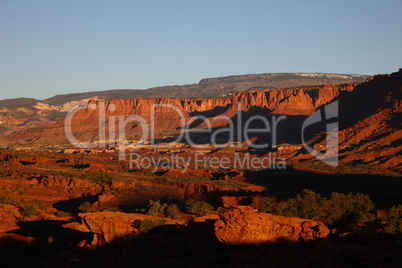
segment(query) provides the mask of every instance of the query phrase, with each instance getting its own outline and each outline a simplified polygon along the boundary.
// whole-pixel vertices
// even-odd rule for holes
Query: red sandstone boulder
[[[258,212],[250,207],[240,207],[231,211],[224,213],[219,220],[214,223],[214,229],[216,237],[223,243],[227,245],[257,245],[270,243],[293,242],[307,241],[319,238],[324,238],[331,232],[322,222],[311,220],[289,217],[278,216],[267,213]]]
[[[88,213],[79,213],[79,222],[68,223],[63,225],[63,227],[83,232],[89,232],[94,233],[93,239],[89,244],[98,246],[111,245],[122,245],[124,241],[139,234],[141,230],[137,224],[145,220],[155,221],[160,220],[164,220],[168,223],[172,224],[179,223],[179,221],[175,221],[164,218],[135,213],[111,212],[92,212]]]

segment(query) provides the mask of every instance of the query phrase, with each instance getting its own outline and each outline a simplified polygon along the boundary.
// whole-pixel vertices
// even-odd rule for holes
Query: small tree
[[[190,199],[186,201],[186,209],[188,213],[196,214],[199,215],[203,215],[210,214],[214,209],[214,207],[208,203],[204,201],[197,201]]]
[[[165,203],[160,203],[160,202],[158,199],[157,201],[149,200],[149,204],[147,206],[147,213],[145,214],[153,216],[159,214],[163,214],[168,205]]]
[[[258,208],[260,211],[270,213],[274,211],[277,207],[277,203],[274,201],[270,201],[272,200],[268,197],[266,197],[262,199],[261,203],[260,203]]]
[[[358,223],[362,223],[370,221],[374,219],[370,212],[374,209],[374,205],[370,198],[366,195],[358,193],[354,194],[351,193],[347,194],[333,192],[329,199],[325,198],[311,190],[303,190],[302,193],[293,198],[288,199],[287,202],[272,203],[267,197],[262,201],[259,207],[260,210],[264,212],[269,212],[278,215],[311,219],[322,221],[326,224],[336,227],[337,226],[353,225]]]
[[[175,219],[179,218],[179,216],[180,210],[176,204],[173,204],[169,205],[166,209],[166,213],[169,218]]]
[[[402,235],[402,205],[398,205],[400,206],[394,206],[390,209],[388,217],[388,223],[385,228],[385,231],[389,233],[397,234],[398,235]]]

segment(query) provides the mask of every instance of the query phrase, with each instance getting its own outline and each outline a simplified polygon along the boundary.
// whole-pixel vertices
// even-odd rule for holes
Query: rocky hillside
[[[277,130],[276,150],[290,161],[301,162],[315,159],[308,153],[304,152],[302,146],[301,127],[306,118],[324,105],[338,98],[340,113],[339,118],[340,130],[339,134],[341,162],[350,164],[383,166],[399,172],[401,160],[398,155],[402,149],[400,139],[402,135],[400,118],[401,100],[402,71],[389,75],[380,75],[370,78],[366,83],[354,83],[339,85],[312,86],[241,92],[218,98],[151,98],[117,99],[106,101],[93,99],[85,101],[83,108],[74,115],[72,123],[72,132],[77,140],[86,142],[99,140],[99,106],[105,104],[105,118],[138,115],[144,119],[147,127],[151,128],[151,106],[159,104],[176,106],[177,111],[162,106],[155,109],[154,141],[162,144],[178,138],[182,128],[187,126],[192,131],[210,127],[216,130],[229,126],[226,118],[232,118],[235,128],[241,130],[245,121],[253,115],[259,115],[268,118],[283,115],[287,117]],[[64,120],[52,122],[34,121],[37,125],[4,136],[1,143],[3,147],[24,149],[63,148],[72,147],[65,134]],[[305,133],[310,145],[320,151],[325,150],[326,133],[325,124],[318,124]],[[137,141],[142,138],[144,124],[133,121],[126,124],[126,140]],[[198,144],[207,144],[211,142],[210,136],[196,133],[190,135],[192,141]],[[252,138],[263,142],[272,140],[270,135],[255,134]],[[220,79],[206,79],[199,84],[218,84]],[[245,142],[242,133],[235,133],[238,142]],[[218,139],[223,143],[227,142],[228,136],[222,135]],[[105,136],[104,144],[115,141]],[[188,148],[186,140],[182,140],[181,146]],[[247,77],[225,78],[226,79],[246,79]],[[44,110],[49,109],[50,105],[40,107]],[[64,104],[65,110],[73,104]],[[178,113],[182,114],[183,123],[179,118]],[[196,116],[204,116],[203,120],[197,119]],[[23,122],[19,124],[20,129],[24,126]]]
[[[209,78],[203,79],[197,84],[174,86],[157,87],[144,90],[125,89],[89,92],[70,94],[57,95],[45,100],[39,100],[31,98],[24,98],[0,100],[0,137],[16,131],[23,129],[35,127],[62,119],[72,107],[89,99],[100,99],[104,100],[142,98],[183,98],[220,97],[227,94],[245,91],[261,91],[269,89],[302,86],[364,82],[368,76],[362,75],[334,74],[316,73],[269,73],[267,74],[241,75],[216,78]]]
[[[185,122],[192,122],[196,116],[202,116],[210,118],[211,127],[223,127],[228,124],[228,120],[216,118],[222,116],[234,119],[241,113],[243,124],[249,116],[257,114],[265,116],[280,114],[300,119],[313,113],[318,107],[329,102],[338,96],[343,91],[352,91],[358,84],[347,84],[343,85],[328,85],[313,87],[302,87],[261,91],[250,91],[237,93],[230,96],[219,98],[201,98],[191,99],[169,98],[145,99],[141,98],[129,99],[117,99],[104,102],[100,100],[89,100],[83,103],[83,108],[74,114],[72,128],[74,136],[83,141],[99,140],[99,108],[103,105],[106,110],[105,118],[138,115],[145,119],[150,127],[151,119],[151,106],[160,104],[177,106],[178,111],[165,107],[158,107],[155,111],[155,126],[154,133],[156,138],[162,141],[178,136],[184,123],[178,117],[178,112],[182,115]],[[52,145],[71,146],[64,133],[64,120],[45,124],[41,126],[18,131],[5,136],[2,143],[4,147],[32,149]],[[126,132],[129,139],[136,139],[142,134],[143,126],[135,122],[127,123]],[[201,129],[206,127],[207,122],[196,121],[189,129]],[[204,139],[205,135],[194,137],[196,141],[200,138]],[[297,125],[302,122],[298,120]]]
[[[85,99],[97,97],[104,100],[119,99],[128,99],[141,97],[144,98],[185,98],[220,97],[229,93],[233,93],[250,90],[254,91],[261,90],[280,88],[329,84],[336,84],[364,82],[369,77],[365,75],[343,74],[315,73],[268,73],[264,74],[239,75],[215,78],[204,78],[198,84],[166,86],[150,88],[145,90],[131,89],[121,89],[68,94],[57,95],[44,100],[38,100],[30,98],[23,98],[4,100],[0,100],[0,107],[19,107],[34,106],[38,102],[54,106],[60,106],[68,102],[78,101]]]

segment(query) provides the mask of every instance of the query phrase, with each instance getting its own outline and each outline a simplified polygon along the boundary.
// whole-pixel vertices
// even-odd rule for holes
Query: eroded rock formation
[[[220,241],[227,245],[262,245],[272,243],[277,243],[296,242],[307,241],[319,238],[324,238],[331,232],[322,222],[297,218],[279,216],[256,211],[250,207],[240,207],[231,211],[224,213],[220,219],[214,223],[215,234]]]

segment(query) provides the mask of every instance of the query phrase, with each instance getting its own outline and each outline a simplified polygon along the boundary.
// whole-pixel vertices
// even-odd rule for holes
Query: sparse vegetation
[[[113,177],[109,175],[105,174],[101,173],[103,174],[97,175],[89,175],[89,178],[86,179],[88,179],[92,182],[99,184],[109,184],[113,181]]]
[[[68,214],[62,211],[58,211],[54,213],[55,216],[60,217],[64,217]]]
[[[157,201],[149,200],[149,204],[147,206],[147,210],[146,214],[149,215],[153,216],[159,214],[163,214],[165,213],[165,209],[169,206],[165,203],[161,203],[158,199]]]
[[[395,234],[400,236],[401,234],[402,236],[402,205],[398,205],[400,206],[394,206],[390,209],[388,217],[388,222],[386,226],[385,227],[385,232]]]
[[[12,201],[10,196],[6,196],[0,195],[0,204],[11,204],[12,202]]]
[[[178,219],[179,217],[180,210],[178,206],[175,204],[170,204],[166,209],[166,214],[169,218],[174,219]]]
[[[153,220],[144,219],[146,220],[141,221],[140,225],[140,229],[143,233],[147,232],[151,229],[157,226],[163,225],[166,221],[162,219],[159,219],[155,221]]]
[[[31,203],[25,204],[21,206],[23,216],[27,216],[27,217],[35,215],[37,211],[39,208],[39,204],[37,202],[33,201]]]
[[[188,213],[189,213],[200,215],[204,215],[209,214],[214,210],[214,207],[210,204],[204,201],[198,201],[190,199],[186,201],[186,209]]]
[[[87,201],[83,203],[78,207],[78,209],[79,211],[83,213],[92,212],[96,212],[96,209],[93,208],[91,203]]]
[[[262,201],[259,208],[262,211],[284,216],[293,217],[297,217],[317,220],[321,221],[330,226],[340,226],[353,225],[370,221],[374,219],[370,212],[374,209],[374,205],[370,198],[366,195],[358,193],[354,194],[333,193],[330,198],[326,198],[315,192],[310,190],[304,190],[302,193],[293,198],[291,198],[285,202],[272,202],[267,198]]]

